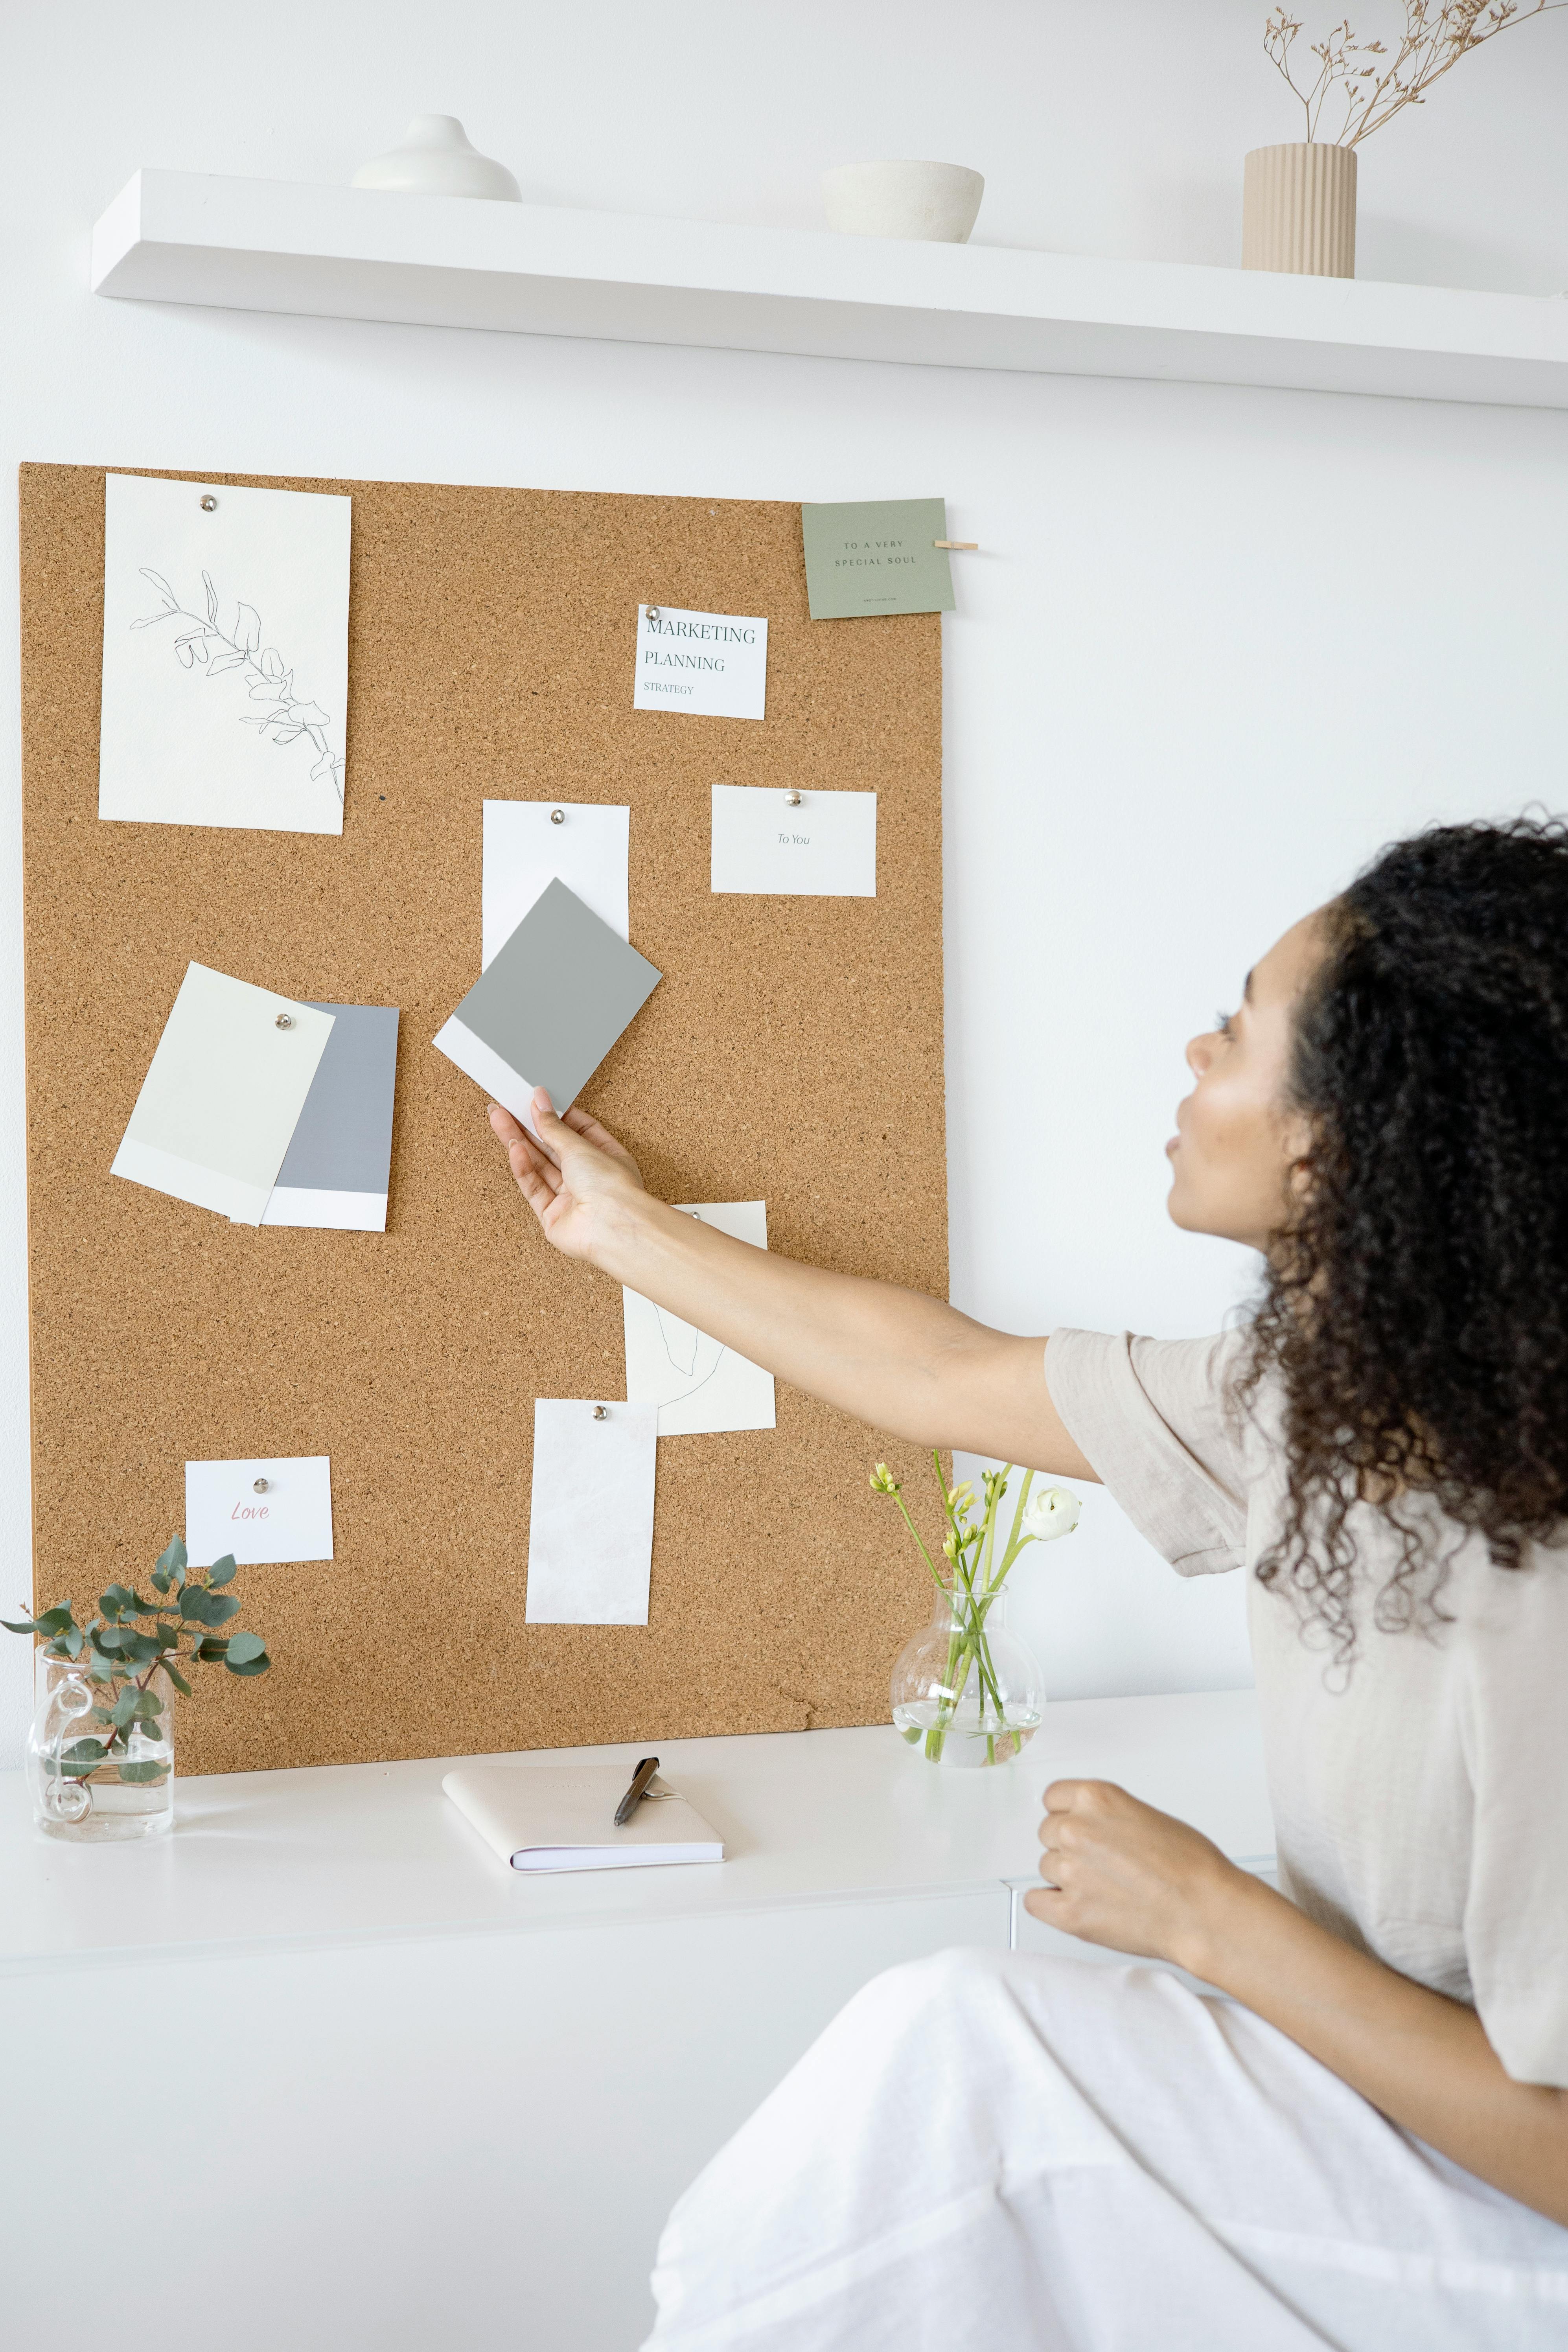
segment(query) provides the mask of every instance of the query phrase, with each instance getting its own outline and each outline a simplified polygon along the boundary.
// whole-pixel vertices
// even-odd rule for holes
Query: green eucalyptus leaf
[[[226,1662],[232,1666],[247,1663],[265,1654],[266,1646],[265,1641],[258,1633],[249,1631],[239,1631],[227,1638]]]
[[[170,1681],[177,1691],[187,1696],[191,1696],[191,1686],[181,1673],[166,1659],[164,1664],[164,1670]]]
[[[136,1784],[160,1783],[167,1775],[169,1768],[166,1762],[156,1759],[121,1762],[119,1767],[119,1776],[121,1782]]]
[[[154,1574],[169,1579],[183,1572],[187,1564],[188,1555],[184,1538],[176,1534],[160,1556],[155,1565]]]
[[[71,1610],[68,1604],[58,1604],[41,1613],[36,1622],[36,1631],[50,1636],[57,1636],[67,1631],[74,1622]]]
[[[58,1640],[67,1656],[73,1658],[79,1656],[84,1646],[84,1635],[79,1629],[72,1625]]]
[[[74,1779],[89,1777],[98,1768],[98,1762],[85,1759],[72,1760],[62,1759],[58,1768],[60,1778]]]
[[[133,1687],[128,1686],[117,1697],[111,1711],[111,1720],[118,1727],[122,1728],[129,1724],[137,1712],[138,1695]]]
[[[0,1626],[17,1634],[36,1634],[40,1629],[36,1622],[31,1620],[20,1622],[0,1620]]]
[[[154,1692],[148,1690],[138,1694],[133,1712],[139,1718],[154,1719],[162,1714],[163,1707],[163,1700]]]
[[[234,1555],[225,1555],[213,1563],[207,1580],[209,1588],[216,1587],[228,1582],[237,1572],[237,1562]]]
[[[144,1665],[152,1663],[161,1655],[162,1646],[157,1638],[143,1633],[133,1633],[123,1654],[128,1664]]]
[[[105,1742],[94,1738],[84,1738],[76,1741],[61,1751],[61,1762],[96,1764],[102,1761],[107,1751]]]
[[[100,1596],[100,1606],[105,1617],[112,1622],[121,1615],[134,1610],[135,1595],[129,1588],[116,1582],[110,1584]]]
[[[192,1654],[199,1662],[221,1662],[226,1655],[228,1645],[227,1639],[205,1633],[197,1642]]]
[[[268,1671],[271,1662],[264,1652],[259,1657],[245,1663],[236,1664],[230,1656],[225,1662],[229,1671],[238,1676],[254,1676]]]
[[[121,1652],[129,1649],[136,1636],[131,1629],[110,1625],[90,1628],[90,1638],[94,1648],[101,1654],[117,1658]]]

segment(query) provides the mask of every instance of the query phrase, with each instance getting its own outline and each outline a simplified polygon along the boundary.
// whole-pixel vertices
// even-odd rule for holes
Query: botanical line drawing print
[[[665,1405],[685,1401],[713,1378],[728,1350],[722,1344],[714,1341],[683,1319],[655,1305],[653,1309],[660,1341],[672,1371],[689,1384],[659,1401]],[[701,1373],[698,1373],[700,1350],[713,1349],[712,1360]],[[702,1222],[695,1211],[682,1211],[699,1222]]]
[[[135,631],[177,617],[193,625],[174,640],[174,652],[187,671],[201,664],[209,678],[238,670],[252,699],[273,706],[262,713],[242,716],[238,723],[257,729],[264,739],[284,747],[308,736],[318,755],[310,773],[312,782],[330,778],[342,803],[344,759],[331,752],[328,733],[331,717],[318,703],[294,695],[294,675],[274,647],[261,648],[262,624],[254,606],[237,603],[232,635],[226,635],[218,625],[219,599],[209,572],[203,571],[205,618],[184,609],[167,581],[154,570],[142,565],[140,571],[165,600],[163,611],[131,622]]]

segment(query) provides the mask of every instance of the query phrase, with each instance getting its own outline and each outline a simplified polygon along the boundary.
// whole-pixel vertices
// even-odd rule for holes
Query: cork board
[[[25,466],[20,486],[29,1238],[36,1603],[89,1602],[111,1577],[139,1581],[183,1517],[185,1458],[329,1454],[335,1527],[334,1565],[243,1570],[244,1621],[268,1635],[275,1669],[244,1684],[205,1669],[179,1719],[181,1771],[216,1771],[885,1721],[889,1663],[928,1609],[922,1570],[866,1474],[879,1454],[919,1481],[918,1456],[778,1383],[776,1431],[661,1440],[647,1628],[526,1627],[523,1621],[533,1398],[625,1394],[619,1286],[548,1250],[509,1179],[477,1088],[428,1044],[479,971],[481,801],[545,797],[631,804],[631,939],[666,977],[582,1097],[637,1156],[650,1188],[673,1200],[766,1199],[772,1246],[812,1262],[946,1294],[940,800],[940,621],[935,615],[810,623],[795,505],[325,480],[273,483],[353,496],[349,771],[342,838],[98,821],[103,468]],[[187,961],[295,995],[403,1009],[387,1234],[245,1228],[110,1176],[109,1167]],[[874,900],[712,896],[708,886],[710,787],[714,782],[878,791],[879,894]],[[768,719],[762,724],[630,709],[638,601],[769,617]]]

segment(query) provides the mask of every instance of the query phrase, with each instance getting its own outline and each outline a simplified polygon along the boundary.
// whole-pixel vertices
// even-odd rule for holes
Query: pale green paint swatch
[[[955,608],[949,554],[934,543],[948,537],[944,499],[928,499],[802,505],[803,534],[810,616],[814,620],[946,611]]]

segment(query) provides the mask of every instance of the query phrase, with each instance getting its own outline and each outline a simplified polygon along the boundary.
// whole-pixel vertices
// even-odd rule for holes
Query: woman
[[[1238,1011],[1186,1049],[1194,1081],[1170,1145],[1173,1221],[1261,1253],[1262,1300],[1247,1331],[1178,1344],[1059,1330],[1043,1344],[983,1328],[936,1301],[759,1254],[648,1199],[626,1153],[588,1117],[536,1104],[541,1143],[494,1110],[517,1181],[549,1239],[815,1394],[902,1436],[1103,1483],[1181,1573],[1245,1568],[1283,1893],[1240,1872],[1199,1834],[1107,1784],[1066,1780],[1047,1789],[1035,1916],[1089,1941],[1184,1969],[1222,1998],[1171,1972],[971,1952],[899,1969],[866,1987],[678,2205],[660,2252],[655,2347],[1120,2352],[1537,2348],[1568,2344],[1568,825],[1445,827],[1390,848],[1335,902],[1295,925],[1254,969]]]

